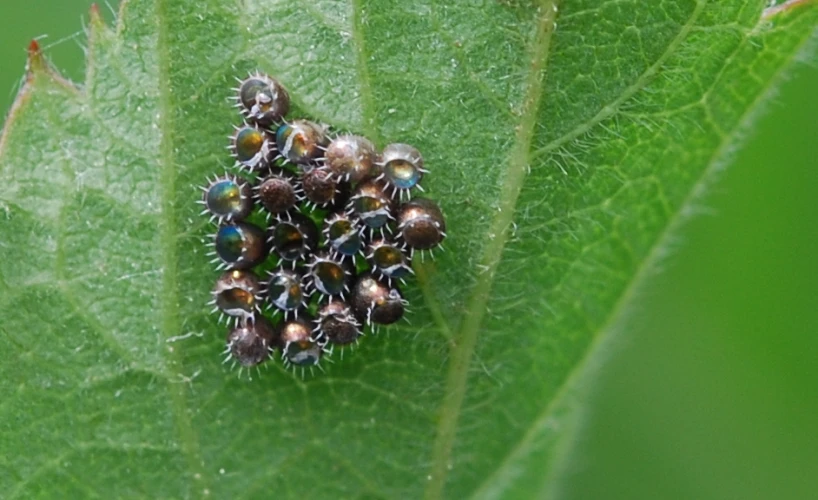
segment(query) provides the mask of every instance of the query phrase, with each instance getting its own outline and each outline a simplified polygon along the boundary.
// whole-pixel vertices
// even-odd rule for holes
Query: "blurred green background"
[[[599,381],[569,462],[563,491],[565,498],[690,499],[815,498],[818,491],[818,207],[818,68],[800,64],[761,116],[728,170],[698,205],[703,214],[687,224],[663,268],[640,293],[637,309],[628,322],[628,331],[597,376]],[[74,80],[83,80],[83,31],[90,0],[30,0],[26,2],[4,2],[0,10],[0,110],[9,108],[24,70],[25,48],[32,37],[48,34],[41,42],[56,65]],[[113,19],[110,7],[100,5],[106,19]]]

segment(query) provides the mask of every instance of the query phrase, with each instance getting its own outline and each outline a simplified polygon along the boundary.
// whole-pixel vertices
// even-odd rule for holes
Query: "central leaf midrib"
[[[361,100],[361,128],[365,135],[377,145],[381,144],[381,139],[379,131],[375,125],[374,115],[375,111],[371,85],[371,80],[367,63],[368,55],[365,42],[364,31],[363,7],[360,0],[351,0],[352,37],[355,59],[355,70],[360,88],[359,93]]]
[[[174,133],[173,107],[171,85],[170,34],[168,4],[169,0],[156,0],[157,50],[158,60],[157,75],[159,94],[159,110],[158,131],[160,135],[159,172],[161,210],[160,229],[160,243],[163,268],[162,289],[161,330],[164,339],[177,335],[181,328],[178,306],[180,302],[177,242],[178,238],[177,217],[175,200],[177,179],[173,139]],[[207,490],[207,475],[203,473],[198,437],[190,422],[184,384],[176,384],[166,381],[171,404],[180,438],[181,447],[190,473],[190,478],[200,478],[203,482],[202,487]],[[168,372],[181,365],[176,349],[165,349]],[[123,0],[119,19],[123,19],[128,0]]]
[[[493,283],[495,273],[508,238],[508,230],[512,222],[517,202],[530,160],[531,146],[540,101],[542,96],[544,77],[557,10],[555,0],[542,0],[537,11],[537,29],[528,52],[531,56],[531,66],[525,81],[523,102],[520,108],[523,112],[517,125],[515,139],[510,151],[506,170],[500,194],[498,211],[486,232],[495,238],[489,238],[478,268],[482,270],[467,303],[465,318],[455,336],[449,371],[438,417],[439,421],[436,438],[432,452],[430,479],[424,497],[431,499],[442,498],[448,474],[450,460],[460,413],[465,395],[469,368],[476,344],[477,333],[482,322]]]

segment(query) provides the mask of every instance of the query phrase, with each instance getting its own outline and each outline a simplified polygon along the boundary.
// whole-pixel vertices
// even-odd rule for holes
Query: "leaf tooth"
[[[27,72],[30,79],[33,73],[48,71],[48,65],[42,52],[41,47],[37,39],[32,39],[29,44],[27,50],[28,55],[27,68]]]
[[[89,11],[90,22],[93,28],[99,28],[104,26],[104,20],[102,17],[98,3],[95,2],[91,4]]]

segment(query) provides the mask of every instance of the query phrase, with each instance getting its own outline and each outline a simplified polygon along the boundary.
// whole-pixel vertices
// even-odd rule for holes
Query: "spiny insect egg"
[[[311,121],[299,119],[279,126],[276,132],[276,144],[279,152],[284,159],[299,165],[309,165],[322,156],[326,141],[325,131],[323,127]]]
[[[406,303],[398,287],[391,287],[369,274],[363,274],[358,280],[352,291],[351,303],[354,313],[359,320],[384,325],[391,324],[399,320],[404,314]]]
[[[337,260],[326,254],[316,254],[310,264],[309,271],[313,285],[316,290],[324,296],[339,296],[344,297],[345,292],[349,293],[349,278],[352,276],[351,265],[346,266],[342,261]]]
[[[237,105],[248,120],[262,126],[267,127],[278,122],[289,112],[290,104],[289,95],[284,87],[276,80],[266,75],[258,73],[242,81],[238,90]]]
[[[367,259],[374,273],[385,279],[389,282],[393,279],[401,280],[413,272],[403,248],[385,239],[379,239],[371,242],[368,248]]]
[[[286,319],[291,314],[297,317],[299,309],[306,308],[306,300],[308,296],[304,284],[302,276],[294,270],[279,269],[268,273],[269,277],[266,287],[266,293],[268,302],[277,309],[283,311]]]
[[[423,175],[427,171],[423,169],[423,160],[419,151],[411,145],[398,143],[389,145],[383,150],[381,163],[382,173],[378,178],[383,180],[396,191],[400,192],[401,196],[408,195],[410,189],[417,187],[422,190],[419,183]]]
[[[318,230],[314,222],[309,218],[299,213],[294,213],[286,219],[280,217],[273,229],[270,239],[273,248],[283,260],[294,263],[298,260],[307,257],[317,245],[319,236]]]
[[[267,247],[265,243],[264,233],[259,227],[249,223],[239,222],[221,225],[214,238],[215,253],[222,262],[220,268],[243,269],[248,269],[258,264],[267,257]]]
[[[224,315],[232,317],[237,321],[240,319],[252,321],[259,309],[260,293],[261,289],[258,278],[253,272],[244,270],[232,270],[224,273],[218,279],[212,292],[213,298],[211,303],[215,306],[213,312],[221,311]]]
[[[357,183],[374,173],[376,166],[376,155],[375,148],[371,141],[363,137],[354,135],[341,135],[332,140],[327,147],[325,154],[325,164],[335,176],[348,182]]]
[[[286,174],[282,169],[275,169],[272,173],[263,179],[256,187],[256,196],[263,207],[272,215],[277,215],[289,211],[298,203],[300,196],[298,187],[294,183],[290,175]]]
[[[206,207],[202,214],[211,214],[211,221],[216,220],[220,223],[226,221],[241,221],[249,215],[253,208],[253,202],[251,188],[248,182],[236,176],[227,174],[222,177],[217,177],[208,183],[207,187],[201,188],[204,192],[201,203]]]
[[[363,247],[363,239],[361,235],[359,226],[347,214],[339,213],[332,216],[325,221],[324,236],[333,253],[340,256],[341,258],[352,257],[361,252]]]
[[[235,133],[231,136],[231,144],[229,148],[233,157],[239,164],[251,171],[260,170],[268,166],[271,154],[271,147],[266,133],[255,126],[244,126],[242,127],[236,127]]]
[[[316,206],[325,207],[334,203],[338,194],[340,193],[337,179],[333,177],[330,171],[325,168],[314,168],[309,171],[304,172],[301,180],[305,197],[311,203]]]
[[[332,300],[324,305],[318,310],[317,325],[313,331],[316,337],[324,337],[329,342],[335,345],[346,345],[355,342],[363,334],[359,323],[351,312],[350,308],[345,302],[337,300]]]
[[[311,319],[305,315],[300,318],[287,321],[282,324],[280,330],[280,337],[283,348],[282,351],[282,356],[286,365],[303,366],[317,366],[325,352],[324,345],[316,338],[312,334]]]
[[[255,366],[263,362],[270,357],[270,352],[276,346],[275,332],[271,324],[260,315],[255,321],[245,322],[229,331],[226,340],[227,347],[224,353],[228,355],[225,361],[233,359],[239,362],[239,364],[245,367]]]
[[[375,230],[386,228],[389,221],[394,219],[392,215],[393,205],[392,199],[386,194],[384,184],[374,180],[370,180],[358,185],[351,198],[349,212],[357,216],[363,225],[370,229]]]
[[[439,207],[434,201],[426,198],[417,198],[402,205],[398,213],[398,228],[401,238],[411,249],[426,250],[431,249],[439,245],[446,236],[446,229],[445,220]]]

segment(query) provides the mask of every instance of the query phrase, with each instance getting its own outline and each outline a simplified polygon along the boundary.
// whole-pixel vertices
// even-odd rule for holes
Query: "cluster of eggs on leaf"
[[[393,324],[404,316],[408,303],[399,287],[413,273],[411,262],[416,251],[426,252],[438,247],[446,236],[445,220],[437,204],[432,199],[412,197],[426,171],[420,151],[405,143],[390,144],[379,151],[370,139],[356,134],[334,134],[329,127],[306,119],[286,119],[291,107],[289,93],[277,80],[258,72],[241,81],[233,98],[244,120],[230,133],[228,149],[234,162],[233,171],[209,179],[203,187],[202,214],[218,225],[211,241],[213,262],[221,273],[212,289],[212,310],[227,327],[225,359],[249,368],[279,357],[287,367],[315,368],[337,348],[354,345],[377,325]]]

